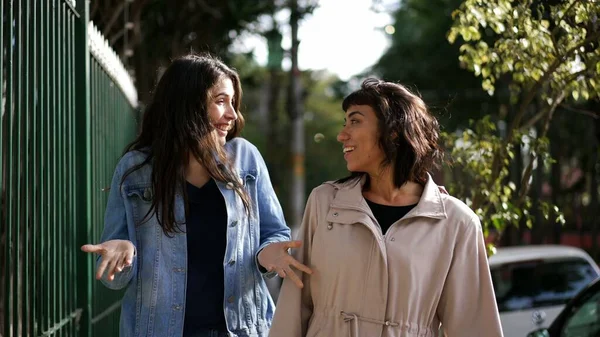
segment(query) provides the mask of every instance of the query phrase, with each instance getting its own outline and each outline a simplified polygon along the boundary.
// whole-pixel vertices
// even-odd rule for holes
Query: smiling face
[[[235,109],[233,100],[234,98],[235,92],[232,80],[226,77],[219,81],[211,88],[208,100],[207,108],[209,120],[214,128],[212,132],[220,145],[224,145],[229,131],[232,129],[237,118],[237,113]]]
[[[375,112],[371,106],[367,105],[350,105],[346,111],[344,127],[338,135],[337,140],[343,144],[344,159],[347,161],[347,169],[352,172],[363,172],[373,176],[378,174],[381,170],[381,163],[385,160],[385,155],[379,144],[378,139],[379,130],[378,123],[379,121]]]

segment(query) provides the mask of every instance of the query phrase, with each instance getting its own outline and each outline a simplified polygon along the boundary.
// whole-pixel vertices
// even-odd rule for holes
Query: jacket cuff
[[[278,241],[269,241],[262,244],[255,255],[255,262],[259,272],[265,277],[265,278],[270,279],[276,276],[278,272],[274,271],[269,271],[265,268],[259,263],[258,256],[263,249],[270,244]]]

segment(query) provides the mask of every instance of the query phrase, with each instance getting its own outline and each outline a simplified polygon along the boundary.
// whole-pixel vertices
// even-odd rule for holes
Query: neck
[[[204,165],[197,161],[193,155],[191,155],[185,168],[185,175],[186,181],[198,187],[201,187],[209,181],[211,177],[209,173],[206,169]]]
[[[394,185],[393,168],[387,168],[376,174],[369,174],[370,181],[369,188],[363,192],[363,196],[373,202],[386,205],[401,206],[412,205],[418,203],[423,192],[423,186],[415,182],[409,181],[405,182],[401,187],[397,187]]]

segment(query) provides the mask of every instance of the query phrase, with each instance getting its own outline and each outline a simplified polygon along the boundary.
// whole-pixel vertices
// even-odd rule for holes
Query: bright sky
[[[301,70],[310,69],[314,70],[325,69],[338,75],[342,80],[346,80],[374,64],[389,46],[389,38],[384,31],[384,27],[392,22],[388,13],[376,13],[370,9],[374,0],[320,0],[318,8],[300,23],[299,34],[300,43],[299,50],[299,66]],[[245,51],[253,49],[258,62],[262,65],[266,65],[267,55],[266,39],[259,37],[245,35],[236,42],[234,50]],[[280,24],[284,37],[282,45],[286,49],[290,49],[289,11],[277,14],[276,19]],[[382,0],[384,4],[397,4],[399,0]],[[283,63],[284,69],[289,69],[290,62],[287,58]]]

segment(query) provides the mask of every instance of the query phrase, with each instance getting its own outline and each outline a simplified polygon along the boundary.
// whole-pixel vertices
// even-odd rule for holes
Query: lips
[[[355,147],[353,146],[344,146],[343,149],[343,153],[345,154],[351,152],[355,150]]]
[[[213,125],[218,131],[228,132],[231,128],[230,124],[215,124]]]

